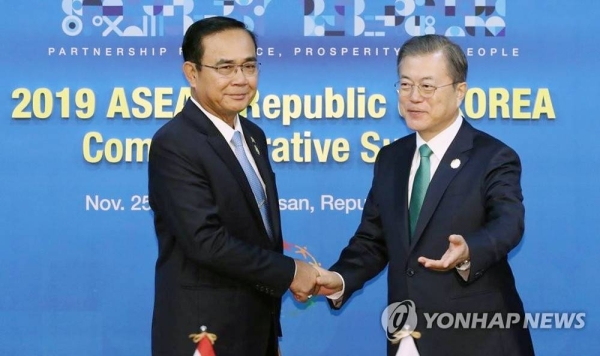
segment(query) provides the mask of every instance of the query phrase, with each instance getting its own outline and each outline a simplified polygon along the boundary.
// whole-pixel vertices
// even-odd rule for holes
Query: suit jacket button
[[[406,275],[410,277],[414,276],[415,272],[412,268],[408,268],[406,271]]]

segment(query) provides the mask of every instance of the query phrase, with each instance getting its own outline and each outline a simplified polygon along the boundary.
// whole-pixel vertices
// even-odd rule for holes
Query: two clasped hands
[[[316,295],[330,296],[343,290],[344,284],[342,277],[337,273],[322,268],[299,260],[295,260],[296,266],[296,274],[292,283],[289,288],[296,300],[300,302],[305,302]],[[462,262],[469,259],[470,251],[465,239],[460,235],[450,235],[448,239],[449,243],[448,248],[444,254],[439,260],[431,259],[422,256],[418,258],[418,262],[423,266],[428,269],[441,272],[450,270],[454,268]],[[468,273],[462,277],[466,279]]]
[[[318,266],[312,265],[299,260],[295,260],[296,264],[296,274],[294,280],[290,286],[290,290],[297,301],[301,302],[305,302],[313,296],[316,295],[331,295],[342,290],[343,286],[343,282],[341,277],[337,273],[331,272]]]

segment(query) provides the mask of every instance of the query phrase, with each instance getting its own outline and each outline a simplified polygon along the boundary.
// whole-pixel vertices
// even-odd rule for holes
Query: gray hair
[[[466,82],[468,69],[468,63],[465,55],[461,47],[444,36],[433,34],[413,37],[405,42],[402,46],[398,54],[397,61],[397,67],[399,71],[401,61],[406,57],[412,56],[429,55],[441,51],[444,55],[446,59],[449,75],[455,83]]]

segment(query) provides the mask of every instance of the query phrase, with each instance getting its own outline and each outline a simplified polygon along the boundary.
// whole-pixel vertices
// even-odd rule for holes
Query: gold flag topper
[[[201,329],[201,333],[195,334],[190,334],[188,337],[192,339],[194,343],[198,343],[204,338],[208,338],[209,341],[214,345],[215,341],[217,340],[217,336],[214,334],[206,332],[207,329],[206,326],[202,326]]]

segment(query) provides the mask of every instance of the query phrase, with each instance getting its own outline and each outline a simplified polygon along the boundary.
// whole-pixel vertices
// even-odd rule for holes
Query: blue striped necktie
[[[235,148],[234,152],[246,176],[255,198],[261,214],[263,222],[269,238],[272,238],[272,233],[268,209],[268,204],[266,199],[266,195],[259,178],[252,166],[245,152],[240,132],[236,130],[232,139]]]

